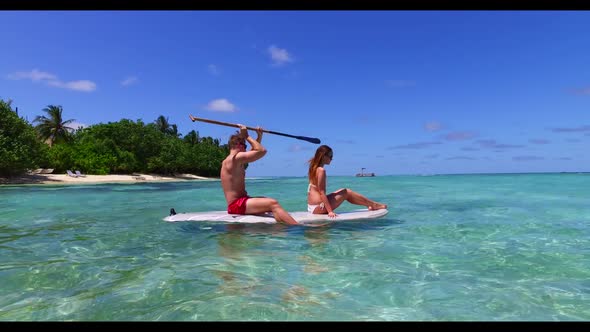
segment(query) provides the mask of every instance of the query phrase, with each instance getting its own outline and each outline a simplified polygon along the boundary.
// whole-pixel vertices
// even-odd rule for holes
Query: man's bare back
[[[229,204],[241,197],[247,196],[247,193],[245,189],[245,172],[244,165],[235,160],[236,154],[231,154],[223,160],[220,174],[221,182],[227,203]]]

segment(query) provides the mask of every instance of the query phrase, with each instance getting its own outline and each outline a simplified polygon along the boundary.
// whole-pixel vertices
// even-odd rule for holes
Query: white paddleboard
[[[232,223],[260,223],[273,224],[277,223],[272,214],[268,213],[259,215],[242,215],[228,214],[227,211],[211,211],[207,212],[178,213],[162,219],[168,222],[193,221],[202,221]],[[299,224],[324,224],[327,222],[333,222],[349,220],[373,219],[381,217],[388,213],[387,209],[374,210],[363,209],[354,211],[337,213],[337,218],[331,218],[326,214],[314,214],[307,212],[294,212],[290,214]]]

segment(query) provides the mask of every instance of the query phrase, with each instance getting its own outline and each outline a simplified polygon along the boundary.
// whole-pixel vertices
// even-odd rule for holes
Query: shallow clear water
[[[225,204],[219,181],[65,186],[5,186],[0,188],[0,320],[127,320],[196,320],[200,321],[295,320],[470,320],[590,320],[590,174],[522,174],[512,175],[393,176],[368,178],[329,177],[328,189],[349,188],[390,205],[390,213],[383,219],[341,222],[324,227],[288,227],[280,225],[229,225],[189,222],[172,224],[162,221],[172,206],[177,212],[223,210]],[[247,180],[249,194],[275,196],[288,211],[305,211],[307,181],[304,177]],[[345,203],[337,211],[353,210],[360,207]]]

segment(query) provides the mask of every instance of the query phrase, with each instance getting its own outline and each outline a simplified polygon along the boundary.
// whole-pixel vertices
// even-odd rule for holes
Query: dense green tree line
[[[24,173],[28,169],[36,168],[38,165],[47,163],[47,160],[49,147],[39,139],[35,130],[29,123],[22,119],[12,110],[10,101],[7,102],[0,99],[0,176],[11,176]]]
[[[43,110],[48,116],[37,116],[33,122],[36,127],[19,117],[11,107],[11,103],[0,100],[0,176],[10,176],[17,175],[36,168],[53,168],[55,173],[63,173],[67,170],[79,170],[87,174],[111,174],[154,173],[159,174],[188,173],[213,177],[218,177],[222,161],[229,152],[227,144],[220,145],[219,140],[208,137],[201,137],[193,130],[183,137],[178,133],[176,125],[169,123],[167,118],[160,116],[152,123],[145,124],[141,119],[135,121],[124,119],[117,122],[102,123],[75,130],[67,126],[75,120],[62,120],[62,107],[50,105]]]

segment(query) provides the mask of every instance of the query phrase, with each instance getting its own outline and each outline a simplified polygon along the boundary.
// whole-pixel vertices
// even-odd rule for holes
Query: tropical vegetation
[[[79,170],[86,174],[119,174],[148,173],[166,175],[177,173],[187,173],[210,177],[218,177],[222,161],[229,152],[227,144],[221,145],[219,140],[208,137],[200,137],[199,133],[193,130],[184,136],[178,132],[177,125],[169,123],[168,118],[161,115],[153,122],[145,123],[140,119],[135,120],[123,119],[117,122],[101,123],[78,129],[71,127],[75,119],[64,120],[62,106],[49,105],[42,110],[46,115],[36,117],[32,124],[17,115],[9,102],[0,99],[0,176],[11,176],[18,175],[37,168],[53,168],[55,173],[64,173],[69,169]]]
[[[71,124],[74,120],[72,119],[63,121],[62,114],[63,110],[61,106],[50,105],[42,110],[47,113],[49,117],[43,116],[38,116],[32,121],[39,124],[34,128],[39,132],[39,137],[45,141],[51,146],[57,142],[64,142],[71,139],[71,133],[75,130],[67,125]]]
[[[47,159],[49,147],[39,139],[35,130],[30,124],[18,116],[12,109],[10,101],[5,101],[0,99],[0,176],[12,176],[21,174],[42,164],[49,164]]]

